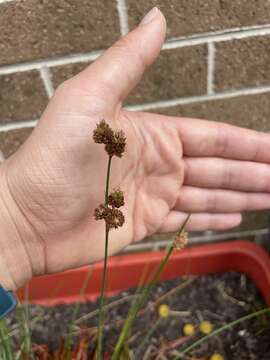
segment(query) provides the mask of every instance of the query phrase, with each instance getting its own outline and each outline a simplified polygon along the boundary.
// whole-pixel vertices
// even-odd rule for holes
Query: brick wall
[[[161,0],[7,0],[0,0],[0,149],[5,157],[10,156],[29,135],[55,89],[60,83],[78,72],[98,57],[101,52],[118,38],[136,25],[144,14],[153,6],[158,5],[164,13],[168,22],[167,39],[159,58],[127,100],[126,104],[127,108],[153,111],[174,115],[206,118],[217,121],[223,121],[259,130],[270,131],[270,0]],[[264,212],[247,218],[243,228],[255,228],[268,226],[269,215]]]

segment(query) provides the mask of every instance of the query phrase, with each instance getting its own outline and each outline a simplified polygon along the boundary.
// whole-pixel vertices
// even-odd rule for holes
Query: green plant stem
[[[11,341],[9,336],[8,333],[7,325],[5,320],[1,320],[0,323],[0,337],[2,345],[1,344],[0,352],[1,360],[14,360]]]
[[[29,314],[28,307],[27,305],[25,309],[22,304],[18,299],[18,301],[17,314],[20,325],[19,329],[21,345],[20,348],[23,354],[28,356],[30,360],[31,359],[34,359],[34,356],[32,348],[31,333],[30,325],[29,320]]]
[[[207,335],[196,341],[192,344],[183,350],[178,353],[180,354],[173,358],[173,360],[177,360],[182,358],[182,356],[186,354],[192,350],[199,345],[203,343],[209,339],[221,333],[226,330],[235,326],[240,323],[248,320],[253,318],[270,312],[270,307],[269,307],[250,314],[244,316],[236,320],[232,321],[232,322],[221,327],[212,332],[211,334]]]
[[[111,360],[117,360],[119,359],[126,339],[130,331],[134,321],[139,311],[146,301],[154,286],[158,280],[168,261],[174,249],[174,240],[168,248],[165,255],[162,260],[158,267],[154,273],[148,285],[142,289],[142,293],[135,300],[130,310],[119,337],[112,356]],[[189,214],[180,229],[177,235],[180,235],[184,229],[191,215]]]
[[[109,156],[108,164],[107,169],[106,181],[105,198],[105,206],[108,206],[109,189],[110,177],[111,167],[112,157],[113,156]]]
[[[159,317],[156,321],[152,326],[150,329],[145,335],[143,340],[137,349],[135,353],[135,359],[140,359],[141,356],[144,349],[147,344],[148,341],[152,336],[157,329],[163,319]]]
[[[173,250],[173,246],[170,246],[166,253],[166,254],[151,281],[142,291],[141,295],[139,295],[138,299],[135,299],[134,303],[126,320],[123,327],[118,340],[112,356],[112,360],[119,360],[123,346],[126,339],[129,333],[135,318],[140,309],[144,304],[154,285],[160,274],[164,268]]]
[[[0,358],[4,360],[8,359],[7,358],[6,346],[8,339],[6,336],[5,332],[5,328],[4,320],[1,320],[0,323],[0,333],[1,345],[2,343],[0,350]]]
[[[68,329],[67,336],[64,343],[64,348],[63,357],[65,357],[65,359],[63,360],[67,360],[71,359],[71,352],[72,344],[73,330],[75,323],[76,318],[81,304],[81,299],[85,293],[87,287],[90,279],[92,275],[92,268],[90,268],[87,273],[87,275],[80,290],[78,301],[77,301],[73,312],[72,317],[71,323]]]
[[[99,313],[98,332],[97,348],[96,357],[97,360],[102,360],[102,346],[103,338],[104,318],[105,314],[104,313],[104,309],[103,309],[105,301],[104,296],[106,285],[107,265],[108,251],[109,229],[107,225],[105,227],[105,240],[104,261],[102,283],[100,299]],[[112,156],[109,156],[106,179],[105,200],[105,205],[107,208],[108,204],[109,186],[110,178],[111,164],[112,160]]]

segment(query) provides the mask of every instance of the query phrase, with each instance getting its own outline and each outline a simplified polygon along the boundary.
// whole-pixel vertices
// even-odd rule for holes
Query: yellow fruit
[[[224,358],[221,354],[217,353],[213,354],[210,358],[210,360],[224,360]]]
[[[163,304],[159,306],[158,311],[160,317],[164,318],[168,317],[170,313],[170,309],[168,305],[164,304]]]
[[[206,335],[210,334],[213,330],[213,328],[212,324],[208,321],[202,321],[200,324],[199,328],[202,333]]]
[[[195,333],[195,328],[192,324],[188,323],[184,325],[183,330],[184,335],[188,336],[196,334]]]

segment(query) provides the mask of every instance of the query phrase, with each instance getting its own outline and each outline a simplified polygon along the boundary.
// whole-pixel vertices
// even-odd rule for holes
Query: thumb
[[[124,100],[133,87],[137,84],[144,72],[146,67],[152,63],[158,55],[165,38],[166,30],[166,22],[162,13],[155,7],[144,17],[139,26],[116,42],[113,46],[103,53],[96,61],[83,71],[69,81],[70,87],[86,95],[88,103],[92,95],[95,100],[99,99],[108,106],[113,106]]]

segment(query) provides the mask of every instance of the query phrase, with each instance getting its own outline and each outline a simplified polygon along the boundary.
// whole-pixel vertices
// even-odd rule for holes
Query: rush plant
[[[103,272],[101,289],[99,311],[98,339],[97,341],[96,360],[102,360],[102,347],[103,337],[104,319],[105,313],[104,309],[107,267],[108,250],[109,240],[109,233],[111,229],[116,229],[124,225],[125,218],[120,208],[124,206],[124,196],[121,189],[117,189],[110,193],[109,194],[111,166],[113,155],[121,158],[125,150],[126,142],[125,134],[121,131],[113,131],[107,123],[103,119],[97,126],[94,132],[93,137],[96,143],[105,145],[105,150],[108,155],[107,175],[106,176],[105,194],[104,203],[100,204],[95,210],[95,216],[96,220],[104,220],[105,224],[105,237],[104,260]]]
[[[111,229],[123,226],[125,219],[123,213],[118,209],[124,206],[124,195],[121,189],[117,189],[110,193],[110,176],[112,160],[113,156],[122,157],[125,150],[126,142],[126,138],[123,131],[114,131],[103,119],[97,126],[94,131],[93,138],[96,143],[105,145],[105,150],[108,156],[108,160],[106,182],[104,203],[100,204],[95,210],[95,216],[96,220],[104,220],[105,224],[105,237],[104,260],[103,273],[100,298],[99,313],[98,335],[96,355],[96,360],[102,360],[102,353],[103,333],[105,312],[104,310],[106,281],[109,237],[109,233]],[[123,326],[112,356],[112,360],[118,360],[125,348],[125,342],[130,333],[134,321],[139,311],[144,305],[159,277],[166,265],[172,253],[175,248],[181,249],[185,246],[187,239],[185,228],[190,216],[189,214],[174,240],[167,249],[163,259],[157,269],[153,273],[147,286],[142,286],[139,290],[137,296],[132,304],[126,320]]]

